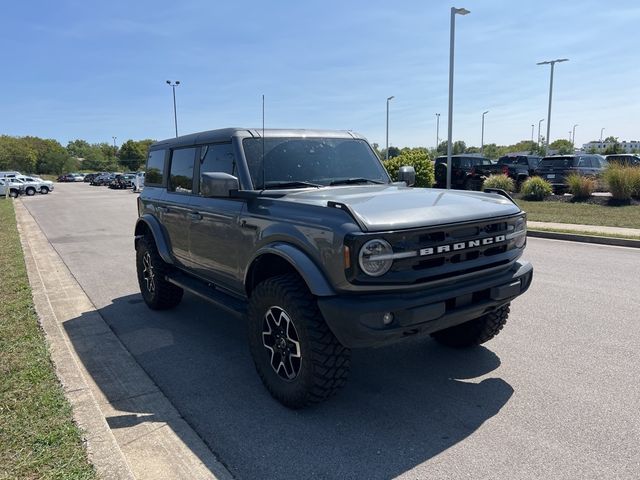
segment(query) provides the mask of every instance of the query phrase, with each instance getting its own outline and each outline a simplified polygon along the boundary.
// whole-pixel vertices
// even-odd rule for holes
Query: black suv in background
[[[534,175],[534,172],[541,160],[541,156],[518,154],[509,154],[499,158],[496,165],[492,169],[494,174],[504,174],[513,179],[516,184],[516,188],[518,191],[521,184],[530,177]]]
[[[510,302],[528,289],[534,273],[530,264],[520,259],[526,244],[526,215],[509,197],[488,193],[412,188],[416,175],[412,167],[402,167],[399,174],[406,181],[394,183],[366,139],[350,131],[223,129],[183,136],[153,144],[149,149],[144,190],[139,196],[135,240],[137,275],[143,299],[152,310],[176,307],[186,290],[208,299],[227,311],[248,317],[249,346],[257,372],[272,395],[287,407],[298,408],[327,398],[345,384],[350,364],[350,348],[380,346],[412,337],[431,335],[440,343],[457,348],[482,344],[498,334],[507,320]]]
[[[640,156],[632,154],[610,154],[605,157],[607,162],[620,165],[627,166],[640,166]]]
[[[452,164],[451,183],[451,187],[455,189],[470,190],[481,190],[484,180],[488,174],[486,170],[493,165],[490,159],[479,156],[465,155],[453,155],[451,160]],[[435,174],[436,188],[446,188],[447,166],[447,156],[436,157],[434,168],[435,168]]]
[[[597,177],[602,174],[607,165],[607,161],[602,156],[594,154],[581,154],[577,155],[560,155],[544,157],[539,164],[535,171],[536,174],[551,183],[554,193],[559,194],[565,193],[568,189],[566,181],[566,177],[573,173],[577,173],[586,176]]]

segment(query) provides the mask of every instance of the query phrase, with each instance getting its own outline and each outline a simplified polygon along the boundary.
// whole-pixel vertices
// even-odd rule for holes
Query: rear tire
[[[178,305],[182,299],[184,293],[183,289],[170,283],[165,279],[165,275],[170,271],[172,267],[162,260],[158,252],[154,240],[146,236],[139,240],[136,251],[136,263],[138,280],[142,296],[148,307],[154,310],[163,310],[170,309]]]
[[[431,335],[437,342],[449,347],[458,348],[464,348],[479,345],[488,341],[496,336],[502,329],[506,323],[510,309],[510,303],[498,309],[475,319],[431,334]]]
[[[336,393],[346,382],[350,366],[350,350],[339,343],[325,322],[314,298],[302,280],[297,275],[287,274],[270,278],[259,284],[251,295],[248,314],[250,350],[258,373],[271,395],[288,408],[297,409],[313,403],[321,402]]]
[[[28,187],[25,192],[27,196],[31,196],[35,195],[36,191],[37,190],[33,187]]]

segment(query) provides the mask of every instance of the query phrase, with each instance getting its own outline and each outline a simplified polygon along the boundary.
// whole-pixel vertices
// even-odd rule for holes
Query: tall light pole
[[[575,149],[575,130],[578,125],[579,127],[579,124],[574,124],[572,130],[572,148]]]
[[[436,128],[436,154],[439,144],[439,123],[440,113],[435,113],[437,121]]]
[[[555,60],[539,62],[538,61],[537,65],[544,65],[549,64],[551,65],[550,74],[549,104],[548,106],[547,129],[547,136],[545,146],[545,155],[548,154],[548,150],[550,138],[551,109],[552,102],[553,80],[554,69],[555,63],[558,63],[567,61],[570,59],[557,59]]]
[[[483,154],[484,138],[484,126],[485,120],[484,122],[485,115],[490,111],[486,111],[482,113],[482,118],[481,137],[481,155]]]
[[[540,131],[541,123],[546,119],[540,119],[538,123],[538,146],[540,146],[541,139],[540,135]]]
[[[177,117],[176,104],[175,87],[179,85],[180,85],[180,81],[176,81],[172,83],[170,80],[166,80],[166,83],[172,87],[173,93],[174,118],[175,132],[175,136],[178,137]]]
[[[531,148],[533,151],[534,139],[534,130],[535,124],[532,124],[531,126],[532,130],[531,135]]]
[[[114,151],[113,149],[114,155],[115,158],[117,150],[116,141],[117,137],[116,136],[112,136],[113,141],[113,145]]]
[[[601,127],[600,139],[600,143],[602,143],[603,137],[602,139],[603,135],[603,131],[605,130],[604,126],[602,129]]]
[[[386,103],[386,146],[385,159],[388,160],[389,156],[389,104],[392,99],[394,99],[394,96],[391,96],[387,98]]]
[[[454,64],[454,50],[455,28],[455,14],[466,15],[470,12],[464,8],[459,8],[451,7],[450,24],[450,48],[449,71],[449,90],[448,113],[448,134],[447,157],[447,175],[446,188],[451,189],[451,172],[452,140],[453,99],[453,86]]]

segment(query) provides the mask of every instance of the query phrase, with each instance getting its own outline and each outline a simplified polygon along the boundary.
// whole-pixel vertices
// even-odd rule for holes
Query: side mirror
[[[237,177],[231,175],[226,173],[218,172],[205,172],[201,174],[201,181],[200,192],[203,197],[229,197],[231,190],[239,190],[239,183]]]
[[[398,181],[405,182],[408,187],[415,186],[415,181],[416,175],[415,170],[413,166],[403,166],[399,168],[398,177]]]

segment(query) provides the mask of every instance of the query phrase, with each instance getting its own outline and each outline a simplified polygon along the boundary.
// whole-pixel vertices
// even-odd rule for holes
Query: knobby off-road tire
[[[172,284],[165,280],[165,276],[172,267],[162,260],[158,252],[153,239],[146,236],[139,240],[136,252],[136,263],[138,280],[143,299],[150,308],[156,310],[163,310],[173,308],[179,304],[183,296],[183,289]]]
[[[484,315],[476,319],[436,332],[430,335],[438,342],[449,347],[460,348],[469,347],[479,345],[488,341],[497,335],[502,329],[506,323],[510,309],[510,305],[508,304],[492,312]]]
[[[339,343],[325,322],[314,298],[297,275],[286,274],[268,279],[258,285],[251,295],[248,313],[250,350],[258,373],[271,395],[285,406],[295,409],[323,401],[338,391],[346,382],[350,366],[350,350]]]

